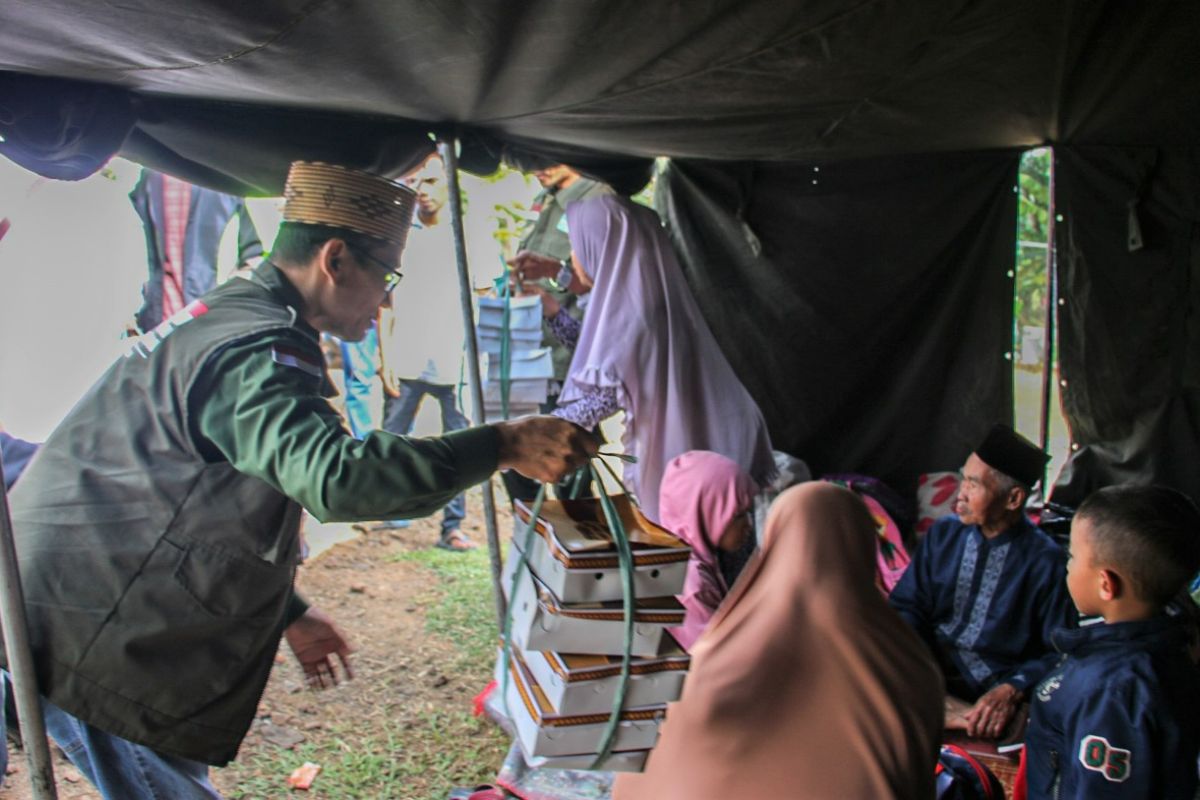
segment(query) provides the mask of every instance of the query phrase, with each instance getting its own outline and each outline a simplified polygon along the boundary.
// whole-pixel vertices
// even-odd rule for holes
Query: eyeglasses
[[[385,272],[385,276],[384,283],[386,292],[391,293],[400,282],[403,276],[401,272],[395,269],[382,260],[363,249],[355,247],[348,247],[358,255],[365,257]]]

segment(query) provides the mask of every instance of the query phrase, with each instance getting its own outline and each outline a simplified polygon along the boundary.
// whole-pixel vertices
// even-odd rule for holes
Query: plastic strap
[[[508,705],[508,689],[510,684],[512,639],[511,635],[513,616],[517,587],[524,570],[529,569],[528,558],[529,549],[532,544],[536,529],[537,522],[546,493],[546,485],[542,483],[535,498],[529,522],[523,537],[523,545],[519,552],[521,557],[517,565],[510,585],[503,637],[501,688],[501,697],[504,710],[509,719],[513,719],[513,715]],[[514,541],[509,547],[516,546]]]
[[[509,278],[510,269],[505,261],[504,288],[502,294],[504,301],[504,306],[502,314],[500,365],[500,391],[501,417],[506,421],[509,417],[510,394],[511,388],[511,299],[512,293]]]
[[[634,615],[633,558],[627,534],[622,522],[602,481],[594,466],[589,462],[588,469],[597,490],[607,523],[617,548],[621,572],[624,608],[624,640],[619,684],[614,698],[612,713],[602,734],[600,747],[591,769],[598,769],[609,756],[614,745],[627,692],[630,673]]]
[[[589,769],[597,770],[611,754],[628,690],[634,622],[633,557],[626,530],[601,478],[590,462],[586,468],[596,486],[605,518],[617,548],[619,565],[621,572],[625,631],[619,684],[613,702],[613,709],[602,735],[597,755]],[[507,716],[513,718],[508,702],[508,690],[511,680],[513,602],[519,581],[524,571],[529,569],[528,556],[546,493],[546,484],[542,484],[535,498],[530,518],[523,537],[519,560],[510,585],[508,606],[503,635],[501,690],[502,705]],[[601,458],[601,462],[627,496],[624,484],[611,467]]]

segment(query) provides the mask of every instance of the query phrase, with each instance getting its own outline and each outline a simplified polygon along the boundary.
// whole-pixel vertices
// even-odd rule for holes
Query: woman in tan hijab
[[[652,752],[644,775],[621,774],[614,791],[615,800],[696,800],[700,798],[804,798],[839,800],[932,797],[942,718],[942,678],[926,647],[887,605],[874,584],[874,525],[864,505],[849,491],[829,484],[809,483],[787,490],[772,504],[761,552],[749,565],[693,650],[693,664],[680,701],[670,706],[658,746]]]

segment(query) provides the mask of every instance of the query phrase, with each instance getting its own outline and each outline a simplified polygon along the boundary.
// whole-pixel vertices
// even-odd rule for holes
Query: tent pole
[[[1043,364],[1040,418],[1040,444],[1043,451],[1049,452],[1049,433],[1051,397],[1053,389],[1058,292],[1055,251],[1056,222],[1055,185],[1055,152],[1051,147],[1048,184],[1047,239],[1045,266],[1046,276],[1045,340],[1043,346]],[[1042,493],[1044,500],[1049,498],[1049,488],[1046,483],[1048,476],[1044,466],[1042,484]]]
[[[452,228],[460,285],[461,310],[465,332],[467,356],[467,373],[471,384],[472,412],[476,424],[482,424],[485,418],[483,392],[480,375],[478,347],[475,331],[471,281],[465,246],[462,202],[457,159],[457,138],[443,139],[439,137],[437,144],[447,177]],[[482,486],[485,521],[496,611],[500,631],[504,629],[506,614],[506,603],[501,580],[501,559],[493,484],[490,477]]]
[[[57,795],[45,726],[30,646],[24,603],[18,568],[6,488],[0,479],[0,620],[12,682],[23,747],[27,757],[34,800],[56,800]]]

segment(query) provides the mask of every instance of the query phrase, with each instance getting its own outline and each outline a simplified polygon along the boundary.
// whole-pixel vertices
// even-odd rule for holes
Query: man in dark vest
[[[437,438],[411,439],[376,430],[357,441],[327,400],[331,391],[317,338],[322,330],[351,341],[363,337],[401,279],[399,265],[416,198],[409,188],[374,175],[325,164],[296,162],[288,175],[283,222],[270,257],[246,278],[228,281],[133,343],[61,423],[29,465],[11,500],[33,652],[50,733],[106,798],[214,798],[207,766],[230,762],[251,723],[281,637],[287,640],[313,686],[328,686],[349,670],[349,645],[330,618],[292,592],[301,508],[322,520],[392,519],[428,515],[499,468],[512,468],[536,480],[556,480],[582,465],[597,447],[588,433],[560,419],[536,417],[463,430]]]

